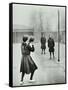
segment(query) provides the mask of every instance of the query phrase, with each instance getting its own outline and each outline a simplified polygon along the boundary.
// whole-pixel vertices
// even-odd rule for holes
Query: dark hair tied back
[[[33,42],[34,40],[34,38],[30,38],[29,41],[29,42]]]
[[[25,43],[28,39],[28,37],[24,36],[23,35],[23,40]]]

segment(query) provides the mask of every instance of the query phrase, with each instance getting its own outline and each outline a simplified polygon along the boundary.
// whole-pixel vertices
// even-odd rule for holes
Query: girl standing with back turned
[[[22,58],[21,63],[20,72],[22,72],[21,82],[22,81],[23,83],[23,78],[25,74],[26,72],[26,74],[30,74],[31,72],[30,80],[32,81],[34,73],[37,68],[37,67],[32,58],[30,55],[31,52],[34,52],[35,49],[33,44],[31,47],[30,44],[35,40],[32,38],[30,38],[28,45],[24,42],[23,43],[21,48],[22,52]],[[24,44],[24,48],[23,46]],[[26,39],[26,41],[27,41],[27,40]]]

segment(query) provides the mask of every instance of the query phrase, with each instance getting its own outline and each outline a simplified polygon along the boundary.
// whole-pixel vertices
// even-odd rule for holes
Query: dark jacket
[[[48,42],[49,52],[54,52],[54,48],[55,44],[54,39],[50,38],[49,37]]]
[[[46,47],[46,38],[45,37],[41,37],[41,41],[40,39],[41,43],[41,49],[45,49]]]

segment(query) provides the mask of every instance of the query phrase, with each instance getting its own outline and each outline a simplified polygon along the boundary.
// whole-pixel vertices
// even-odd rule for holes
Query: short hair
[[[27,36],[23,36],[23,40],[25,43],[28,39],[28,37]]]

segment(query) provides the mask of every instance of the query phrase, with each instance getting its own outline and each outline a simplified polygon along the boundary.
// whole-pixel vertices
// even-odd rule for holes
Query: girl
[[[23,79],[23,78],[25,74],[25,63],[26,65],[25,60],[27,55],[26,50],[27,45],[26,41],[28,40],[28,37],[24,36],[23,39],[23,41],[21,45],[21,49],[22,57],[21,61],[20,72],[22,72],[21,81],[22,83]]]
[[[30,53],[35,51],[35,49],[33,44],[34,38],[30,38],[29,40],[28,47],[29,54],[28,55],[29,65],[31,76],[30,75],[30,80],[34,79],[33,78],[34,73],[37,68],[37,67],[30,54],[32,54]],[[30,45],[31,44],[33,45]]]
[[[28,74],[30,74],[31,72],[30,80],[34,79],[33,78],[34,73],[37,68],[37,67],[32,58],[30,55],[31,52],[34,52],[35,48],[34,50],[34,45],[30,46],[30,42],[31,43],[35,40],[32,38],[30,38],[28,45],[26,43],[27,39],[24,40],[24,38],[27,38],[25,37],[24,36],[23,41],[21,48],[22,54],[22,58],[21,63],[20,72],[22,72],[21,83],[23,80],[23,76],[24,78],[25,73]]]

